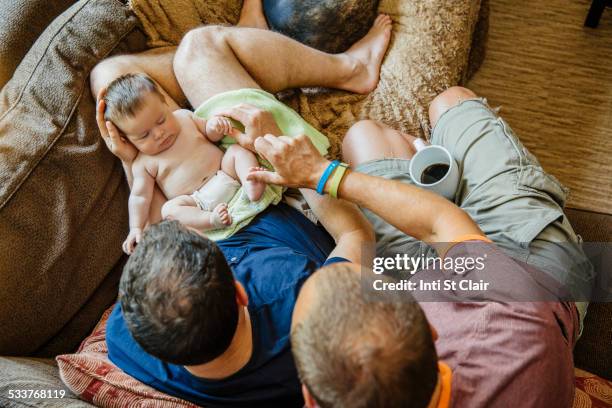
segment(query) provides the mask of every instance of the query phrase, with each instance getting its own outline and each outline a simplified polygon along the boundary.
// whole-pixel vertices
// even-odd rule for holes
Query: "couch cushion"
[[[113,308],[109,308],[105,313],[89,337],[84,340],[76,354],[61,355],[56,358],[62,380],[75,394],[99,407],[107,407],[112,408],[137,406],[175,408],[195,408],[196,406],[186,401],[160,392],[127,375],[108,359],[105,337],[107,320]]]
[[[0,38],[4,39],[0,43],[0,89],[8,82],[19,63],[35,40],[50,22],[72,4],[75,0],[55,0],[51,2],[44,0],[13,0],[0,2],[0,22]]]
[[[39,359],[14,357],[10,358],[0,357],[0,406],[4,408],[32,407],[43,408],[89,408],[93,406],[81,400],[68,389],[62,382],[55,362],[51,359]],[[10,390],[16,391],[29,390],[39,391],[39,397],[26,395],[18,395],[25,398],[10,398]],[[57,398],[39,398],[42,390],[49,395]]]
[[[0,94],[0,254],[0,327],[0,354],[22,355],[43,350],[49,355],[74,348],[95,323],[102,312],[115,298],[117,277],[106,279],[121,258],[121,243],[127,218],[126,202],[128,195],[121,165],[108,151],[99,136],[95,122],[95,105],[89,91],[88,76],[95,64],[110,53],[136,27],[137,21],[126,6],[115,0],[82,0],[73,5],[49,26],[32,47]],[[95,292],[103,281],[105,290],[101,295]]]

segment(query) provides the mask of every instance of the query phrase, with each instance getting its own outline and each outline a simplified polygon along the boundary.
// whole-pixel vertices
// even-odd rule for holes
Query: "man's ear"
[[[305,385],[303,383],[302,385],[302,392],[305,404],[305,407],[310,408],[318,408],[318,406],[316,402]]]
[[[243,306],[248,306],[248,296],[245,289],[239,281],[235,280],[236,294],[236,301],[238,305]]]
[[[430,324],[429,325],[431,331],[433,342],[437,341],[438,337],[438,334],[435,328]]]

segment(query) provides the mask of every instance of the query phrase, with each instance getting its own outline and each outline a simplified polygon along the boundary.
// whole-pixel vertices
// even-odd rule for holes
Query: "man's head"
[[[213,242],[183,227],[176,221],[166,221],[146,229],[142,240],[127,262],[120,282],[119,295],[124,318],[128,328],[134,338],[146,352],[164,361],[181,365],[198,365],[211,361],[222,354],[231,343],[238,323],[238,309],[235,280],[223,254]]]
[[[105,119],[114,123],[125,135],[132,144],[140,151],[148,155],[158,154],[172,146],[181,129],[179,124],[166,102],[164,97],[158,85],[147,75],[138,73],[131,73],[118,77],[109,84],[104,99],[106,104]]]
[[[311,398],[322,408],[333,407],[427,407],[436,386],[438,377],[437,356],[433,341],[431,329],[419,305],[407,293],[402,293],[403,300],[393,299],[386,301],[368,301],[362,292],[359,267],[346,263],[339,263],[325,267],[311,276],[301,289],[293,315],[291,338],[292,349],[299,375],[303,384],[306,402]]]

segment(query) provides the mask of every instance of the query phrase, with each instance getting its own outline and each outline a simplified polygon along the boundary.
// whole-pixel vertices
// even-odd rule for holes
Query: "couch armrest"
[[[0,21],[4,21],[0,26],[0,63],[0,90],[8,82],[19,63],[31,46],[51,21],[69,7],[75,0],[14,0],[0,2]]]

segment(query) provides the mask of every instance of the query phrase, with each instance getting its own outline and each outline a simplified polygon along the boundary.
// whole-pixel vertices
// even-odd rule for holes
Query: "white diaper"
[[[221,170],[218,170],[216,174],[206,181],[204,185],[197,190],[191,195],[197,204],[199,208],[205,211],[213,211],[216,206],[221,203],[229,203],[232,198],[241,187],[240,183]]]

